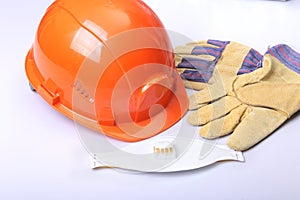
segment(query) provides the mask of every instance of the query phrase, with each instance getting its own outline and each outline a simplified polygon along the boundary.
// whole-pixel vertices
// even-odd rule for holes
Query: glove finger
[[[272,83],[268,82],[262,82],[250,85],[245,86],[236,92],[237,95],[240,100],[246,103],[254,106],[258,106],[272,108],[276,110],[279,110],[283,112],[287,115],[290,116],[299,110],[300,106],[300,83],[296,84],[292,84],[284,82],[283,84],[280,80],[276,80]]]
[[[227,93],[223,87],[219,86],[219,84],[211,84],[213,85],[207,84],[205,88],[194,94],[189,97],[189,110],[194,110],[199,108],[199,104],[200,105],[206,104],[226,96]]]
[[[286,120],[287,120],[287,116],[280,112],[270,109],[258,107],[252,107],[251,111],[242,121],[236,128],[232,135],[228,138],[227,145],[234,150],[242,151],[246,150],[258,143],[273,132],[275,130]]]
[[[217,101],[202,107],[188,115],[187,119],[190,124],[195,125],[202,125],[219,118],[226,115],[227,114],[232,110],[242,104],[241,103],[241,102],[234,97],[228,96],[227,96]]]
[[[207,83],[203,82],[199,82],[193,81],[182,79],[182,83],[183,82],[185,87],[188,88],[195,90],[200,90],[204,89],[207,85]],[[181,68],[177,68],[177,70],[180,75],[185,73],[183,72],[188,69]]]
[[[204,138],[208,139],[212,139],[220,137],[227,135],[232,132],[239,123],[247,108],[247,106],[243,104],[232,110],[229,114],[224,116],[224,117],[217,119],[206,124],[200,129],[200,135]]]

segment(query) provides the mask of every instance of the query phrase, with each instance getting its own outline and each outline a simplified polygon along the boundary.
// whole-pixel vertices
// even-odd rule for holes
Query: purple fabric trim
[[[271,48],[270,47],[266,53],[267,54],[269,54],[276,58],[282,63],[290,69],[299,74],[300,74],[300,54],[287,45],[283,44],[279,44]]]
[[[253,49],[251,49],[245,58],[243,62],[241,67],[238,72],[238,75],[249,73],[256,70],[257,69],[261,67],[262,67],[262,61],[263,57],[260,53]]]
[[[207,83],[210,79],[212,75],[217,62],[218,62],[226,46],[226,45],[230,43],[229,41],[209,40],[206,42],[209,44],[215,45],[217,47],[204,47],[199,45],[199,46],[194,47],[194,48],[191,53],[193,55],[209,55],[214,57],[213,61],[204,60],[204,59],[193,58],[189,58],[187,57],[182,59],[181,63],[179,63],[177,67],[180,68],[188,68],[188,70],[185,70],[181,75],[182,79],[191,81]]]

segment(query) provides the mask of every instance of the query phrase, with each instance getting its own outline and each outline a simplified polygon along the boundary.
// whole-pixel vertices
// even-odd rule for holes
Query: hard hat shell
[[[33,46],[29,51],[25,63],[27,76],[32,87],[54,108],[75,121],[104,134],[123,141],[138,141],[155,135],[175,124],[186,113],[188,102],[184,87],[174,67],[174,58],[171,45],[167,33],[158,17],[146,4],[139,0],[56,0],[47,10],[39,25]]]

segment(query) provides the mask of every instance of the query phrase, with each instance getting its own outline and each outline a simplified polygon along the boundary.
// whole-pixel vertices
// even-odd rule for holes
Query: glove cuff
[[[276,58],[282,63],[290,69],[297,73],[298,74],[300,74],[300,54],[288,46],[284,44],[280,44],[271,48],[270,47],[266,53],[266,54],[270,54],[272,56]]]

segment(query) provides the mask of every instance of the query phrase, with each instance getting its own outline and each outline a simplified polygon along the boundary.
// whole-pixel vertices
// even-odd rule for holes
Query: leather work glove
[[[177,69],[186,87],[191,89],[200,90],[204,88],[208,85],[210,85],[221,79],[227,79],[230,77],[234,77],[238,74],[248,73],[255,70],[260,67],[261,67],[262,55],[255,50],[245,45],[230,41],[209,40],[190,43],[184,46],[179,46],[175,48],[175,60]]]
[[[268,49],[262,61],[264,66],[250,73],[240,75],[236,75],[225,80],[224,79],[206,87],[189,98],[190,105],[190,109],[197,109],[188,116],[188,121],[193,125],[204,125],[200,130],[200,135],[205,138],[217,138],[232,133],[227,141],[227,145],[233,149],[242,151],[248,149],[262,140],[275,130],[296,112],[300,109],[300,54],[291,49],[289,46],[281,44]],[[220,83],[224,80],[223,84]]]

